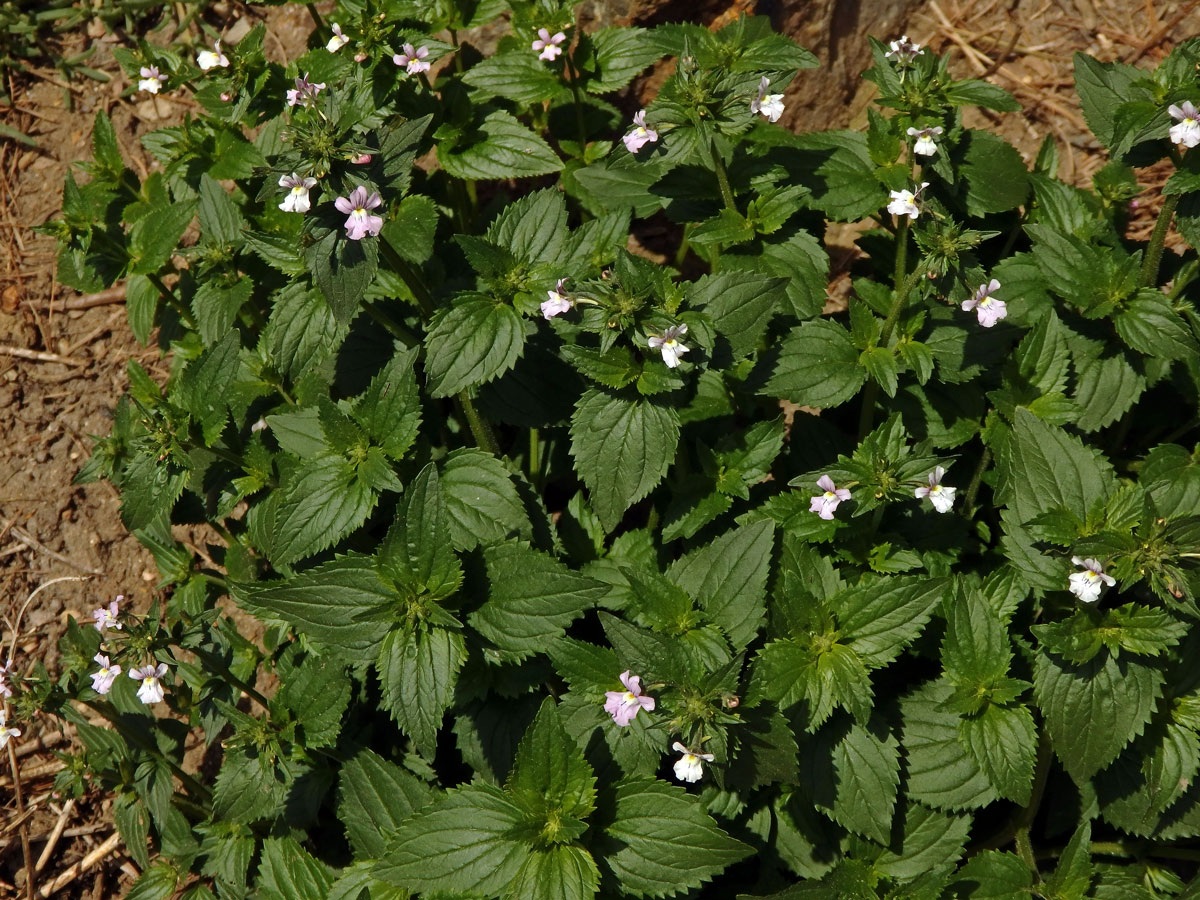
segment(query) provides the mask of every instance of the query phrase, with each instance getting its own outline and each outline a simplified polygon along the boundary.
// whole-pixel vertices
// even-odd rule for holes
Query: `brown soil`
[[[0,613],[11,622],[32,590],[62,576],[74,579],[46,586],[21,620],[16,652],[18,670],[39,658],[53,671],[66,617],[87,618],[90,609],[122,592],[137,609],[148,606],[158,581],[153,560],[121,526],[117,493],[109,484],[74,485],[73,477],[92,449],[92,436],[109,432],[111,408],[126,386],[125,365],[134,358],[162,380],[167,372],[156,347],[142,348],[131,338],[120,302],[62,311],[77,296],[54,281],[54,241],[29,229],[58,215],[63,178],[72,164],[90,157],[90,126],[98,108],[111,114],[128,163],[143,177],[153,165],[138,143],[144,133],[177,121],[191,108],[186,101],[160,99],[154,104],[119,97],[128,84],[106,51],[108,38],[101,38],[97,66],[114,75],[107,85],[81,78],[67,87],[53,70],[35,69],[13,84],[14,107],[0,109],[0,120],[34,138],[37,148],[0,141],[0,435]],[[1024,114],[994,115],[972,112],[968,124],[999,130],[1031,160],[1046,133],[1054,136],[1063,158],[1062,178],[1084,185],[1108,159],[1087,132],[1073,89],[1071,55],[1075,50],[1150,66],[1168,52],[1174,39],[1200,32],[1198,0],[992,0],[975,4],[953,0],[758,1],[594,0],[587,9],[592,21],[649,23],[690,16],[709,22],[734,10],[757,8],[816,52],[824,69],[800,74],[789,90],[786,125],[801,132],[864,122],[870,87],[856,78],[869,59],[863,34],[892,38],[902,33],[954,57],[954,69],[960,76],[987,77],[1014,92],[1024,105]],[[67,829],[38,876],[44,885],[99,846],[113,833],[106,802],[99,790],[68,809],[50,794],[56,760],[42,743],[58,740],[50,722],[19,722],[25,733],[18,751],[26,802],[35,808],[22,825],[33,838],[34,860],[60,818]],[[246,14],[269,17],[268,53],[281,60],[302,51],[310,24],[302,5],[249,12],[224,5],[209,20],[218,30]],[[8,765],[0,766],[0,900],[13,895],[25,879]],[[123,895],[136,871],[117,849],[54,896],[99,898]],[[1147,191],[1130,229],[1145,238],[1157,213],[1162,171],[1140,172]],[[854,257],[852,248],[834,261],[844,270]],[[6,650],[13,630],[5,623],[1,645]],[[82,50],[92,39],[79,34],[74,50]],[[26,350],[52,356],[29,360]]]

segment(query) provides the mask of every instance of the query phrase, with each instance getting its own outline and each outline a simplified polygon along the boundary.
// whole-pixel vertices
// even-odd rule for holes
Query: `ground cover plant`
[[[1154,71],[1076,58],[1077,85],[1091,128],[1114,158],[1088,193],[1060,182],[1051,140],[1031,169],[1003,139],[962,126],[962,106],[1016,112],[1013,97],[984,81],[953,81],[944,62],[903,38],[874,44],[878,103],[865,130],[792,135],[778,127],[784,85],[815,60],[760,19],[742,19],[715,34],[688,24],[580,33],[569,6],[485,3],[343,5],[315,32],[312,51],[285,69],[262,60],[263,30],[193,56],[144,45],[121,59],[145,93],[191,90],[208,113],[145,139],[163,168],[142,181],[124,165],[107,118],[96,118],[94,163],[64,190],[59,279],[86,292],[126,279],[130,328],[172,353],[173,377],[161,386],[132,363],[129,392],[81,478],[109,478],[123,492],[122,518],[159,561],[164,600],[142,617],[109,599],[66,635],[63,670],[51,675],[9,654],[5,738],[39,710],[73,721],[86,748],[58,781],[68,793],[93,778],[115,792],[117,824],[142,874],[136,897],[539,897],[638,896],[1145,897],[1185,895],[1200,828],[1194,617],[1200,517],[1197,459],[1197,257],[1162,253],[1171,223],[1193,246],[1200,231],[1200,41],[1185,42]],[[826,316],[826,221],[861,223],[865,261],[845,310]],[[1122,230],[1139,169],[1167,157],[1177,166],[1150,243],[1129,243]],[[666,57],[674,64],[656,99],[632,116],[613,104],[633,77]],[[675,224],[665,266],[625,249],[649,218]],[[494,54],[484,57],[460,35],[505,13],[509,25]],[[199,559],[172,535],[171,523],[206,523],[217,537]],[[240,632],[225,597],[267,625],[257,641]]]

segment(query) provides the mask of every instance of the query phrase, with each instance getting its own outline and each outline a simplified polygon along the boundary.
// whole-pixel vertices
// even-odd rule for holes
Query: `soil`
[[[91,65],[112,75],[107,84],[80,77],[67,84],[56,70],[36,68],[12,78],[13,107],[0,107],[0,121],[32,137],[35,148],[0,139],[0,434],[0,608],[5,656],[16,630],[16,669],[41,659],[52,672],[68,615],[86,621],[90,610],[120,593],[138,610],[153,598],[158,577],[151,556],[122,528],[117,491],[105,482],[77,486],[73,480],[97,436],[109,432],[112,408],[127,386],[126,364],[134,358],[162,381],[167,371],[156,346],[140,347],[127,329],[119,290],[94,299],[88,309],[66,309],[80,298],[54,281],[54,240],[30,229],[59,215],[62,181],[73,164],[89,158],[91,122],[99,108],[111,115],[128,164],[144,177],[153,164],[139,144],[144,133],[178,121],[193,108],[187,100],[138,101],[120,96],[129,84],[110,57],[111,36],[68,36],[73,53],[97,45]],[[957,76],[986,77],[1017,94],[1025,112],[1003,115],[970,111],[967,124],[998,130],[1031,161],[1047,133],[1059,144],[1064,179],[1082,185],[1108,160],[1085,127],[1073,89],[1071,54],[1078,49],[1105,59],[1153,65],[1171,49],[1174,40],[1200,32],[1200,0],[995,0],[973,3],[950,0],[830,0],[810,3],[799,0],[594,0],[584,8],[590,22],[650,24],[692,16],[710,24],[756,8],[819,55],[824,68],[800,74],[787,91],[785,125],[799,132],[864,123],[871,87],[856,76],[869,63],[864,34],[892,39],[903,32],[937,52],[951,51]],[[71,748],[50,722],[19,722],[24,732],[17,750],[26,803],[33,811],[24,821],[36,860],[60,819],[66,829],[37,876],[45,886],[112,835],[110,809],[100,790],[67,807],[51,795],[52,777],[59,765],[48,746]],[[281,61],[302,52],[311,24],[304,6],[245,8],[223,3],[210,8],[206,21],[220,31],[246,15],[269,21],[268,54]],[[11,778],[4,764],[0,776],[0,899],[15,895],[25,878]],[[116,849],[55,893],[55,897],[121,897],[138,872]],[[1164,171],[1139,172],[1146,191],[1131,219],[1130,234],[1144,239],[1153,225]],[[856,253],[849,232],[844,253],[836,256],[830,295],[837,296]],[[24,601],[38,586],[43,588],[17,623]]]

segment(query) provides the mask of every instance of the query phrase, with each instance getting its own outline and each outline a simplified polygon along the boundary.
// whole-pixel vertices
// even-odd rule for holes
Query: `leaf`
[[[522,810],[497,787],[486,784],[473,784],[449,791],[432,805],[408,820],[389,843],[382,859],[373,870],[373,874],[384,882],[416,892],[437,892],[454,891],[494,896],[503,893],[526,861],[530,848],[507,835],[522,821]]]
[[[1170,301],[1157,289],[1149,289],[1140,291],[1113,316],[1113,323],[1119,336],[1132,348],[1151,357],[1174,360],[1188,360],[1200,355],[1200,345],[1180,314],[1173,308]]]
[[[378,268],[378,240],[373,238],[351,240],[338,231],[332,230],[307,246],[305,252],[305,262],[336,320],[340,325],[348,325],[358,313],[361,302],[375,278]]]
[[[1024,806],[1029,802],[1033,778],[1038,736],[1032,715],[1024,706],[1005,707],[989,703],[980,714],[963,718],[959,726],[959,735],[969,752],[1000,796]]]
[[[1114,121],[1117,108],[1131,98],[1132,93],[1130,89],[1133,83],[1145,75],[1135,67],[1118,63],[1103,63],[1081,52],[1076,52],[1073,57],[1075,80],[1084,116],[1091,131],[1105,147],[1112,148],[1114,136]]]
[[[433,397],[445,397],[492,380],[512,368],[521,354],[525,338],[522,320],[512,307],[481,294],[465,294],[435,316],[426,335],[426,370],[430,392]]]
[[[945,90],[946,99],[953,105],[974,105],[1004,112],[1012,112],[1021,110],[1020,104],[1009,92],[998,86],[978,79],[969,79],[955,82]]]
[[[471,67],[462,78],[463,82],[477,89],[477,99],[485,99],[492,96],[503,97],[523,106],[541,103],[564,91],[564,85],[559,76],[535,55],[523,50],[501,52],[480,61]]]
[[[948,679],[956,684],[973,690],[990,686],[991,682],[1007,675],[1012,655],[1007,635],[999,617],[975,591],[969,590],[957,596],[946,614],[947,626],[941,652],[941,657]]]
[[[240,336],[234,332],[230,332],[214,346],[207,350],[188,365],[178,383],[183,403],[202,429],[205,445],[212,446],[220,435],[228,417],[228,396],[239,369]]]
[[[1078,781],[1088,778],[1109,765],[1129,742],[1140,733],[1152,714],[1164,680],[1163,673],[1157,668],[1126,656],[1116,661],[1108,652],[1101,652],[1083,665],[1073,667],[1041,649],[1035,659],[1034,691],[1055,751],[1069,773]],[[1097,722],[1103,722],[1105,727],[1096,727]]]
[[[691,551],[674,563],[668,573],[675,583],[701,604],[709,620],[724,630],[735,650],[743,649],[753,640],[765,615],[765,595],[771,557],[774,545],[774,524],[768,519],[727,532],[706,546]]]
[[[242,227],[244,223],[240,212],[230,197],[219,183],[205,172],[200,179],[198,215],[203,237],[212,244],[219,245],[230,244],[240,240]]]
[[[1029,194],[1028,172],[1019,152],[1002,138],[987,132],[968,130],[965,136],[965,149],[959,171],[966,187],[965,200],[968,213],[974,216],[1006,211],[1020,206]]]
[[[490,588],[488,598],[469,618],[471,625],[499,649],[524,655],[542,651],[565,632],[566,627],[590,608],[607,593],[607,586],[570,569],[548,555],[534,550],[525,545],[510,542],[494,546],[484,551]]]
[[[797,143],[806,159],[800,165],[807,173],[811,168],[812,205],[826,214],[829,218],[841,221],[858,220],[877,213],[887,202],[887,192],[876,178],[875,167],[868,152],[866,136],[858,132],[842,131],[808,133],[798,139]]]
[[[379,580],[370,557],[353,555],[339,558],[284,580],[254,584],[235,583],[230,586],[233,596],[246,610],[261,617],[285,621],[318,643],[342,650],[353,659],[373,660],[379,643],[389,629],[396,596]]]
[[[144,346],[148,344],[157,314],[160,294],[156,286],[145,275],[130,275],[126,283],[126,311],[130,329],[136,339]]]
[[[505,539],[514,534],[526,534],[530,528],[529,519],[509,473],[500,461],[489,453],[476,449],[464,448],[451,452],[442,463],[441,487],[449,517],[450,536],[455,549],[463,550]]]
[[[1079,826],[1064,850],[1054,871],[1047,880],[1046,885],[1047,893],[1058,900],[1081,900],[1089,893],[1092,875],[1092,866],[1090,856],[1091,834],[1091,821],[1085,819]]]
[[[541,833],[545,841],[562,844],[568,838],[553,831],[560,815],[581,820],[592,812],[596,800],[595,775],[579,747],[562,726],[556,702],[547,696],[543,701],[536,716],[526,731],[518,747],[512,772],[505,787],[516,803],[545,823]]]
[[[173,464],[159,460],[153,451],[145,450],[136,454],[126,467],[121,477],[121,519],[127,530],[134,531],[146,527],[163,514],[169,512],[182,494],[188,480],[188,475]]]
[[[507,112],[497,110],[488,114],[476,131],[471,133],[469,142],[458,141],[451,147],[439,143],[437,149],[439,162],[450,176],[467,180],[484,180],[543,175],[561,171],[562,163],[549,145]]]
[[[417,626],[413,628],[404,627],[391,629],[383,640],[377,663],[383,703],[399,726],[412,740],[419,752],[427,759],[433,760],[437,732],[441,726],[444,713],[452,701],[459,671],[466,660],[465,644],[461,634],[439,626]]]
[[[156,274],[168,261],[176,249],[183,234],[195,215],[196,205],[193,201],[169,204],[164,207],[153,208],[133,224],[129,232],[128,250],[130,259],[127,273],[149,275]]]
[[[425,195],[415,194],[403,198],[392,217],[386,220],[380,235],[401,258],[416,265],[424,264],[432,256],[439,215],[435,202]]]
[[[293,900],[298,897],[323,897],[333,883],[332,873],[328,866],[316,859],[293,838],[264,838],[256,883],[256,894],[265,900]]]
[[[565,247],[568,232],[566,204],[562,193],[556,189],[546,189],[529,194],[506,206],[489,226],[485,236],[487,240],[508,250],[515,258],[533,265],[539,263],[552,263],[557,261]]]
[[[770,322],[780,307],[786,281],[780,278],[766,278],[750,276],[743,273],[726,273],[703,277],[692,286],[689,297],[691,303],[708,314],[717,332],[727,343],[734,359],[745,356],[757,349]]]
[[[613,92],[625,87],[633,78],[660,59],[662,52],[646,29],[624,26],[609,26],[588,34],[594,47],[595,68],[584,81],[584,87],[589,93],[604,94]]]
[[[915,802],[905,801],[896,814],[902,829],[898,845],[893,841],[874,863],[875,870],[895,879],[910,880],[945,867],[952,867],[961,855],[971,827],[971,816],[952,814],[931,809]]]
[[[721,267],[727,271],[734,269],[759,271],[766,275],[786,278],[785,291],[790,313],[800,319],[814,318],[820,314],[825,302],[829,268],[829,258],[819,241],[805,230],[788,228],[765,239],[751,249],[738,248],[721,255]]]
[[[272,312],[263,333],[263,343],[269,350],[271,359],[280,372],[293,380],[297,380],[305,373],[313,370],[339,346],[346,333],[346,328],[338,323],[320,293],[298,281],[274,293]]]
[[[951,887],[966,900],[1028,900],[1033,877],[1028,865],[1015,854],[989,850],[984,850],[970,858],[958,872]]]
[[[205,344],[211,345],[229,333],[241,308],[251,297],[254,285],[249,279],[242,279],[229,284],[215,278],[199,285],[191,298],[190,305],[196,317],[197,330]]]
[[[398,584],[417,594],[425,591],[435,600],[454,594],[462,580],[462,568],[450,542],[449,515],[442,494],[436,467],[430,462],[413,479],[396,511],[396,518],[379,549],[379,569]]]
[[[378,446],[393,460],[400,460],[416,440],[421,421],[420,399],[414,371],[419,349],[414,347],[398,351],[392,359],[372,380],[367,390],[355,403],[354,414],[357,421],[363,426],[374,445]]]
[[[728,866],[752,854],[751,848],[725,834],[699,804],[682,789],[657,780],[634,778],[617,783],[614,820],[603,830],[608,845],[601,861],[616,879],[623,893],[638,897],[666,897],[702,885]]]
[[[949,579],[914,576],[895,576],[883,579],[873,579],[838,593],[829,602],[841,626],[841,639],[857,653],[868,668],[875,668],[888,664],[899,655],[902,649],[918,635],[925,625],[934,606],[938,603],[949,586]]]
[[[542,849],[536,849],[529,855],[509,886],[505,897],[514,900],[588,900],[598,891],[600,874],[595,862],[590,853],[584,848],[573,845],[560,845]]]
[[[270,541],[260,546],[270,559],[277,564],[287,564],[314,554],[331,546],[363,523],[378,499],[366,481],[359,478],[354,465],[339,455],[326,455],[304,461],[281,488],[264,503],[262,536]]]
[[[797,404],[821,408],[835,407],[846,402],[856,394],[867,378],[867,371],[858,364],[859,351],[854,347],[849,334],[843,327],[829,320],[822,319],[804,323],[788,333],[780,344],[777,361],[765,386],[760,393],[785,399]]]
[[[801,777],[804,788],[820,811],[851,831],[886,845],[889,838],[899,779],[899,757],[897,741],[879,718],[866,727],[842,718],[828,723],[811,743],[801,748]]]
[[[571,454],[575,459],[578,473],[588,488],[593,507],[606,531],[613,531],[630,505],[646,496],[662,479],[674,458],[679,438],[679,423],[675,410],[644,399],[632,400],[595,389],[585,392],[577,404],[571,422]]]
[[[945,709],[945,703],[953,694],[953,687],[944,679],[928,682],[902,699],[900,703],[902,729],[901,738],[906,760],[906,788],[909,798],[938,809],[959,810],[979,808],[997,799],[997,795],[978,764],[968,753],[958,736],[959,716]]]

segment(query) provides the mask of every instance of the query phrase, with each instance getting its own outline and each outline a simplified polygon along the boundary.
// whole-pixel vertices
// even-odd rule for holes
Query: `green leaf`
[[[627,779],[617,784],[614,819],[604,830],[605,837],[611,839],[601,860],[614,876],[623,893],[637,897],[667,897],[701,885],[728,866],[752,854],[752,849],[724,833],[698,803],[681,788],[652,779]]]
[[[901,827],[898,846],[894,841],[874,862],[875,870],[895,879],[909,880],[953,865],[962,854],[971,825],[971,816],[936,811],[915,802],[907,801],[897,810],[897,820]],[[914,892],[905,897],[917,897]],[[939,891],[932,896],[941,896]]]
[[[507,112],[497,110],[490,113],[469,136],[469,140],[465,142],[461,140],[450,146],[439,144],[437,149],[439,162],[449,175],[466,180],[484,180],[543,175],[561,171],[562,163],[549,145]]]
[[[416,892],[438,892],[453,891],[496,896],[504,893],[528,857],[531,848],[508,835],[523,819],[522,811],[500,788],[486,784],[473,784],[449,791],[435,803],[407,821],[388,845],[382,860],[372,871],[381,881]]]
[[[863,351],[860,355],[858,362],[869,374],[874,381],[882,388],[888,397],[894,397],[897,389],[899,369],[892,349],[883,347],[873,347]]]
[[[119,179],[125,167],[119,144],[111,120],[103,109],[98,109],[95,117],[92,135],[92,148],[96,163],[115,179]],[[26,137],[23,142],[30,146],[38,146],[30,139]]]
[[[1113,316],[1113,323],[1118,334],[1131,348],[1154,358],[1177,360],[1191,360],[1200,355],[1200,345],[1182,317],[1172,306],[1168,298],[1156,289],[1146,289],[1140,291]]]
[[[195,215],[196,205],[193,201],[172,204],[152,209],[133,224],[129,232],[129,274],[156,274],[168,261],[176,249],[183,234]]]
[[[508,542],[488,548],[485,552],[490,589],[487,601],[470,615],[470,624],[499,649],[524,655],[542,651],[565,632],[565,628],[604,596],[608,589],[601,583],[571,570],[550,556],[518,543]]]
[[[448,514],[435,465],[429,462],[413,479],[396,511],[396,518],[379,549],[379,569],[397,584],[417,594],[427,592],[434,600],[448,597],[457,590],[462,580],[461,565],[451,546]]]
[[[481,294],[465,294],[435,316],[426,335],[426,372],[432,397],[445,397],[490,381],[512,368],[521,354],[525,338],[523,321],[512,307]]]
[[[842,405],[856,394],[867,378],[866,370],[858,365],[859,351],[854,347],[849,334],[843,327],[829,320],[822,319],[805,323],[791,330],[784,338],[779,348],[777,361],[766,385],[760,393],[781,398],[797,404],[820,408]]]
[[[753,640],[765,615],[765,595],[771,557],[774,545],[774,524],[769,520],[764,520],[728,532],[705,546],[689,552],[670,567],[669,574],[676,584],[701,604],[709,620],[723,629],[735,650],[743,649]]]
[[[240,240],[243,220],[240,212],[230,197],[217,181],[206,173],[201,175],[198,212],[202,235],[208,241],[216,245],[231,244]]]
[[[577,404],[571,422],[571,453],[575,460],[578,473],[588,488],[592,504],[604,528],[610,532],[618,525],[624,512],[630,505],[646,496],[662,479],[674,458],[679,438],[679,423],[675,410],[644,399],[634,400],[593,389],[586,391]]]
[[[785,710],[802,701],[806,703],[803,726],[807,731],[814,731],[826,722],[836,707],[843,707],[862,724],[869,720],[873,693],[867,669],[854,651],[845,645],[835,643],[830,646],[805,646],[795,641],[771,641],[757,655],[748,699],[752,702],[760,697],[772,700]]]
[[[196,317],[197,329],[204,343],[211,345],[227,334],[233,325],[241,308],[251,297],[254,285],[249,279],[242,279],[228,285],[221,280],[214,279],[199,285],[189,303]]]
[[[477,89],[479,99],[486,99],[493,96],[503,97],[523,106],[542,103],[553,98],[566,89],[559,75],[533,54],[523,50],[502,52],[479,61],[461,78],[463,82]]]
[[[558,260],[567,242],[568,231],[566,206],[562,193],[554,188],[531,193],[508,205],[489,226],[485,236],[487,240],[508,250],[515,258],[533,265],[540,263],[552,263]]]
[[[269,350],[271,360],[281,373],[293,380],[314,369],[339,347],[347,329],[338,323],[319,292],[300,282],[296,282],[274,293],[271,316],[263,333],[263,343]]]
[[[326,235],[307,246],[305,253],[305,262],[336,320],[343,325],[349,325],[359,311],[360,303],[374,280],[378,269],[378,239],[349,240],[339,231],[329,231]]]
[[[124,470],[121,479],[121,519],[126,528],[133,531],[146,527],[160,516],[170,511],[181,495],[188,480],[188,475],[170,462],[161,461],[153,451],[144,450],[137,453]]]
[[[420,399],[414,371],[418,351],[416,347],[398,351],[392,359],[372,380],[367,390],[355,403],[354,416],[366,431],[373,444],[380,447],[393,460],[400,460],[416,440],[421,421]]]
[[[450,536],[455,549],[466,550],[481,544],[490,544],[516,534],[527,534],[530,528],[529,519],[509,473],[501,462],[489,453],[478,449],[464,448],[451,452],[442,463],[441,487],[449,517]]]
[[[1163,673],[1157,668],[1125,656],[1116,661],[1108,652],[1101,652],[1083,665],[1073,666],[1042,650],[1036,657],[1034,691],[1055,751],[1069,773],[1079,782],[1108,766],[1128,743],[1140,733],[1152,714],[1164,680]],[[1096,727],[1097,722],[1103,722],[1105,727]]]
[[[604,94],[613,92],[625,87],[634,77],[656,62],[662,55],[662,51],[646,29],[626,26],[609,26],[598,30],[588,35],[594,47],[594,68],[584,82],[584,87],[589,93]]]
[[[946,703],[954,693],[953,687],[944,678],[925,684],[900,701],[902,732],[901,738],[906,760],[906,790],[910,798],[935,808],[953,810],[974,809],[995,801],[997,796],[988,779],[959,739],[959,717],[946,709]]]
[[[966,187],[965,200],[968,213],[974,216],[1006,211],[1020,206],[1029,194],[1028,172],[1020,153],[1003,139],[988,132],[968,130],[965,137],[965,149],[959,171]]]
[[[558,832],[558,815],[580,820],[592,813],[596,800],[595,776],[579,747],[561,725],[557,703],[547,696],[519,744],[514,764],[506,788],[516,803],[543,823],[540,835],[542,842],[551,844],[568,842],[579,835]]]
[[[1117,108],[1133,97],[1131,85],[1144,76],[1140,70],[1132,66],[1116,63],[1103,63],[1081,52],[1076,52],[1073,57],[1076,88],[1079,95],[1084,116],[1091,131],[1105,147],[1112,147],[1114,138],[1114,121]]]
[[[588,900],[598,891],[600,874],[595,862],[590,853],[581,847],[573,845],[561,845],[532,851],[509,886],[505,897],[514,900]]]
[[[160,861],[151,866],[140,875],[125,895],[126,900],[166,900],[177,890],[179,879],[179,874],[174,866]]]
[[[989,703],[980,714],[961,719],[958,736],[1000,796],[1022,805],[1029,803],[1033,777],[1038,737],[1032,714],[1023,706],[1005,707]]]
[[[703,277],[690,288],[689,297],[691,303],[708,314],[719,336],[727,342],[729,351],[734,359],[741,358],[757,349],[773,316],[779,311],[786,281],[780,278],[766,278],[750,276],[743,273],[726,273]]]
[[[228,416],[228,402],[229,392],[238,373],[239,367],[240,338],[236,332],[228,332],[222,340],[188,365],[178,383],[183,403],[201,427],[206,445],[211,446],[221,434]]]
[[[333,883],[332,873],[328,866],[316,859],[293,838],[282,838],[268,837],[263,842],[256,884],[256,894],[266,900],[293,900],[298,897],[323,897]]]
[[[148,345],[157,314],[161,294],[156,286],[145,275],[130,275],[126,283],[126,312],[131,332],[141,345]]]
[[[432,256],[439,215],[435,202],[424,195],[414,194],[403,198],[392,217],[386,220],[380,235],[397,253],[401,258],[416,265],[424,264]]]
[[[1007,635],[999,617],[983,599],[973,591],[969,590],[956,598],[946,615],[947,627],[941,650],[941,657],[948,679],[954,684],[974,690],[988,687],[993,680],[1007,675],[1012,655]]]
[[[805,230],[788,228],[765,239],[750,248],[739,248],[722,254],[720,262],[723,270],[751,270],[786,279],[785,292],[791,314],[800,319],[814,318],[820,314],[825,302],[830,259],[818,240]]]
[[[888,845],[899,779],[898,743],[881,719],[875,718],[868,727],[841,718],[828,723],[811,743],[801,748],[801,767],[803,786],[819,810],[849,830]]]
[[[857,653],[868,668],[876,668],[888,664],[897,657],[905,646],[916,638],[927,622],[934,606],[940,601],[950,584],[949,579],[915,576],[896,576],[887,578],[866,579],[859,585],[840,592],[831,599],[829,604],[837,616],[841,627],[841,639]]]
[[[444,713],[452,701],[459,671],[466,660],[466,647],[461,633],[437,626],[418,626],[411,628],[405,627],[392,629],[383,640],[377,663],[383,703],[401,729],[412,739],[418,750],[427,759],[432,760]]]
[[[806,171],[811,168],[813,196],[812,205],[826,214],[829,218],[841,221],[859,220],[876,213],[887,204],[887,193],[876,177],[876,168],[868,152],[866,135],[857,132],[843,131],[808,133],[796,141],[806,159],[800,166]]]
[[[952,888],[965,900],[1028,900],[1032,886],[1032,874],[1028,865],[1015,854],[989,850],[984,850],[970,858],[957,873]]]
[[[953,105],[974,105],[1004,112],[1012,112],[1021,110],[1020,103],[1006,90],[988,82],[976,79],[968,79],[955,82],[946,89],[945,94],[947,100]]]
[[[1082,900],[1090,891],[1092,875],[1092,866],[1090,856],[1091,832],[1091,820],[1086,820],[1081,823],[1060,857],[1055,870],[1047,880],[1046,889],[1048,894],[1058,900]]]

